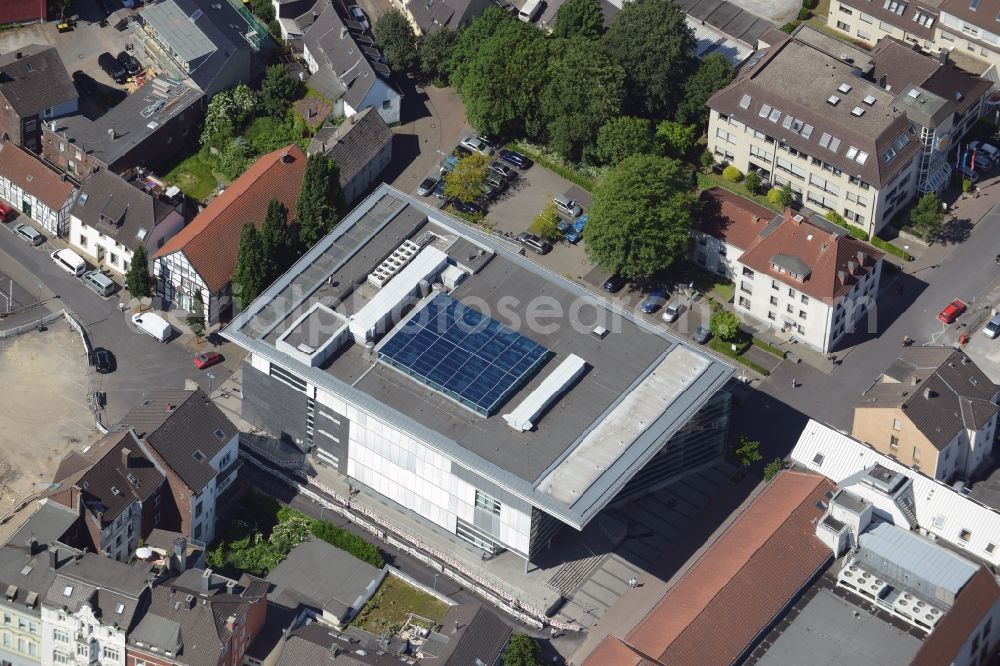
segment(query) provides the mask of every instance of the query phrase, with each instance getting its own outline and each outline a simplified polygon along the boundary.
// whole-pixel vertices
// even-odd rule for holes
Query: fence
[[[15,337],[33,330],[37,330],[40,326],[44,326],[49,324],[61,317],[68,316],[65,310],[60,310],[59,312],[51,313],[40,317],[32,322],[8,329],[0,331],[0,339],[5,339],[11,337]]]

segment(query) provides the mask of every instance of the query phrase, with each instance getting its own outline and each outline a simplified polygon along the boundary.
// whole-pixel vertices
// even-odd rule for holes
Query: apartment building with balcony
[[[708,145],[717,162],[731,164],[743,172],[754,171],[777,186],[788,185],[804,206],[821,213],[833,211],[868,235],[876,234],[915,196],[944,187],[950,174],[948,155],[955,142],[981,115],[990,83],[948,64],[888,41],[871,53],[851,47],[807,27],[758,50],[732,83],[711,97]]]
[[[892,37],[932,52],[950,52],[962,60],[963,66],[995,83],[1000,82],[1000,73],[996,70],[1000,63],[1000,26],[996,4],[979,0],[925,0],[921,2],[898,0],[831,0],[827,21],[829,26],[867,44],[874,44],[884,37]]]

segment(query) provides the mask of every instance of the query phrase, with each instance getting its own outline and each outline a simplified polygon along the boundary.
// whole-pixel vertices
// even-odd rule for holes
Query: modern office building
[[[347,477],[489,553],[507,549],[530,560],[563,524],[580,529],[612,500],[662,486],[720,457],[728,436],[729,394],[720,390],[733,374],[733,368],[542,268],[507,245],[383,184],[228,326],[222,335],[250,352],[243,376],[243,419],[272,434],[292,441]]]
[[[957,68],[953,63],[932,58],[887,39],[872,52],[863,51],[804,26],[789,37],[777,37],[754,54],[731,84],[711,97],[708,146],[718,162],[733,165],[743,172],[755,171],[776,186],[788,185],[804,206],[821,213],[834,212],[869,235],[879,232],[913,198],[925,192],[937,192],[948,183],[951,171],[948,155],[983,112],[990,82]]]

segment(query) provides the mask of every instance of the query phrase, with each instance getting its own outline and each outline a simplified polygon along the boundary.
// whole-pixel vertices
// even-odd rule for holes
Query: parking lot
[[[4,424],[0,431],[0,513],[6,512],[19,499],[50,482],[60,459],[66,452],[89,445],[99,436],[87,401],[90,372],[80,338],[62,318],[41,332],[35,331],[0,342],[0,423]]]

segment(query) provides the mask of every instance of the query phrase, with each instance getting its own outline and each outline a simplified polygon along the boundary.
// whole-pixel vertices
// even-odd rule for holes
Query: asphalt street
[[[55,249],[47,242],[38,247],[29,246],[11,233],[7,226],[0,229],[0,270],[6,271],[11,258],[34,276],[34,282],[18,281],[25,289],[34,289],[40,284],[59,299],[47,302],[50,309],[57,310],[64,307],[77,315],[84,327],[93,347],[103,347],[111,351],[115,358],[117,366],[113,373],[102,375],[91,373],[92,390],[105,392],[107,396],[105,423],[114,423],[142,398],[147,390],[157,388],[183,388],[186,379],[194,379],[205,391],[209,389],[208,371],[216,377],[212,387],[217,387],[230,373],[221,365],[207,371],[197,370],[193,364],[194,353],[175,339],[164,345],[135,329],[126,313],[119,311],[119,293],[104,299],[87,288],[82,281],[56,266],[48,255]]]

